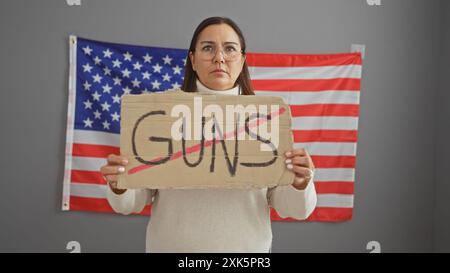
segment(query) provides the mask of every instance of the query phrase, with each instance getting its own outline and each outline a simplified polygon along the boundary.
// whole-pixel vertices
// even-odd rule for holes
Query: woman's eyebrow
[[[211,41],[201,41],[200,44],[206,44],[204,43],[211,44],[215,44],[215,42]],[[231,44],[240,45],[236,42],[233,42],[229,41],[231,42],[224,42],[224,44]]]

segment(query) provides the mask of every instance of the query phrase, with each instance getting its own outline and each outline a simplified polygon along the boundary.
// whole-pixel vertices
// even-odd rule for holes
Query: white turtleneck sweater
[[[315,208],[317,201],[317,197],[312,178],[304,190],[297,190],[292,185],[258,189],[161,189],[157,190],[143,189],[130,189],[118,196],[107,186],[107,198],[110,204],[115,211],[122,214],[139,213],[148,204],[152,204],[152,211],[147,228],[146,243],[146,252],[271,252],[272,236],[270,213],[270,207],[274,208],[281,217],[290,217],[302,220],[307,218]],[[239,86],[223,91],[210,90],[197,80],[197,89],[200,94],[238,95]]]

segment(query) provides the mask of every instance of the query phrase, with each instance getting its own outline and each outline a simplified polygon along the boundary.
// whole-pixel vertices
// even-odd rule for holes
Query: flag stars
[[[102,86],[103,90],[103,93],[110,93],[110,92],[112,88],[112,87],[109,86],[109,84],[105,84],[107,85]]]
[[[117,94],[116,94],[111,98],[113,99],[113,103],[117,103],[120,104],[121,97]]]
[[[103,51],[104,57],[105,58],[111,58],[111,56],[113,52],[110,51],[109,48],[105,51]]]
[[[96,90],[95,93],[92,94],[93,100],[96,101],[100,101],[101,94],[99,94]]]
[[[119,121],[120,116],[117,112],[113,112],[115,113],[111,114],[112,121]]]
[[[95,119],[100,119],[101,118],[101,114],[98,110],[98,108],[94,113],[95,118],[94,116]]]
[[[87,47],[82,48],[85,54],[87,55],[91,55],[92,50],[89,46],[85,46]]]
[[[108,126],[112,125],[106,120],[104,120],[103,124],[102,122],[103,128],[104,129],[110,130],[109,129],[111,128]]]
[[[109,75],[110,76],[111,75],[111,71],[108,67],[104,67],[103,69],[104,73],[104,75]]]
[[[114,85],[119,85],[120,87],[122,80],[117,76],[112,80],[114,81]]]
[[[139,79],[135,78],[132,82],[133,87],[139,87],[139,86],[141,82],[137,80]]]
[[[164,64],[166,64],[170,65],[172,60],[172,58],[171,58],[167,55],[162,59],[164,60]]]
[[[153,72],[161,73],[161,70],[162,68],[159,64],[158,62],[156,65],[152,66],[154,71]]]
[[[84,89],[88,91],[90,90],[90,88],[92,85],[88,83],[90,82],[86,81],[85,81],[83,85]]]
[[[131,63],[131,59],[133,55],[131,54],[127,51],[127,52],[123,54],[124,58],[124,61],[130,61]]]
[[[177,65],[178,66],[171,68],[174,70],[173,74],[177,74],[181,75],[181,72],[182,68],[181,68]]]
[[[130,78],[130,75],[131,71],[129,71],[126,67],[125,70],[120,71],[122,72],[122,77]]]
[[[184,66],[186,66],[186,64],[187,58],[184,58],[183,61]]]
[[[126,94],[130,94],[131,90],[127,85],[126,87],[122,89],[125,95]]]
[[[161,83],[156,80],[155,80],[151,83],[152,85],[152,89],[159,89],[159,88],[161,84]]]
[[[163,74],[163,81],[167,81],[170,82],[171,76],[170,77],[168,73],[167,72],[164,76]]]
[[[101,62],[101,60],[97,55],[94,59],[94,63],[97,65],[99,65]]]
[[[92,101],[91,103],[88,99],[87,101],[83,102],[85,106],[85,109],[92,109]]]
[[[101,103],[102,111],[108,111],[109,113],[109,108],[112,106],[105,101],[102,105]]]
[[[120,68],[120,67],[122,63],[119,59],[117,59],[112,62],[113,64],[113,69],[115,67]]]
[[[83,66],[83,72],[86,72],[91,73],[91,71],[93,67],[91,66],[87,63],[84,65]]]
[[[92,128],[92,125],[93,121],[88,118],[84,120],[83,119],[84,125],[84,127],[87,127]]]
[[[97,73],[96,75],[92,76],[93,78],[93,82],[96,82],[101,83],[102,77]]]
[[[142,74],[142,78],[145,79],[151,80],[150,79],[151,74],[149,73],[148,72],[148,71],[143,72],[145,73],[140,73]]]
[[[134,69],[136,70],[140,70],[142,66],[138,61],[137,62],[133,64]]]
[[[173,85],[172,83],[172,87],[173,89],[177,89],[181,88],[181,84],[180,86],[176,81]]]
[[[151,56],[150,56],[147,52],[145,56],[143,56],[144,60],[144,63],[151,63],[151,61],[153,57]]]

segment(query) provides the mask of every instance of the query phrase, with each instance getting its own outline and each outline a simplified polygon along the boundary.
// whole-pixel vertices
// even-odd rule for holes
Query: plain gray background
[[[82,252],[143,252],[145,248],[145,229],[148,217],[79,212],[64,212],[60,210],[63,177],[68,84],[68,38],[70,34],[97,40],[121,43],[181,48],[187,48],[195,28],[204,18],[217,15],[230,17],[238,23],[247,39],[249,52],[329,53],[349,51],[351,43],[366,44],[362,84],[356,170],[354,215],[352,220],[344,223],[299,223],[273,222],[273,252],[368,252],[366,246],[369,241],[379,241],[382,252],[429,252],[450,250],[450,181],[446,172],[450,165],[449,125],[450,43],[450,0],[381,0],[381,6],[368,6],[365,0],[247,0],[207,1],[81,0],[82,6],[68,6],[64,0],[41,1],[5,0],[0,2],[0,33],[1,147],[0,252],[68,252],[65,245],[72,240],[80,242]]]

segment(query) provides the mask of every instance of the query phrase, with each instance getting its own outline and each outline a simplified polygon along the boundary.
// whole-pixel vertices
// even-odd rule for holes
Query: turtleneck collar
[[[239,85],[237,85],[234,87],[230,89],[226,90],[216,90],[210,89],[204,85],[197,79],[196,81],[197,87],[198,92],[202,94],[206,94],[223,95],[239,95]]]

